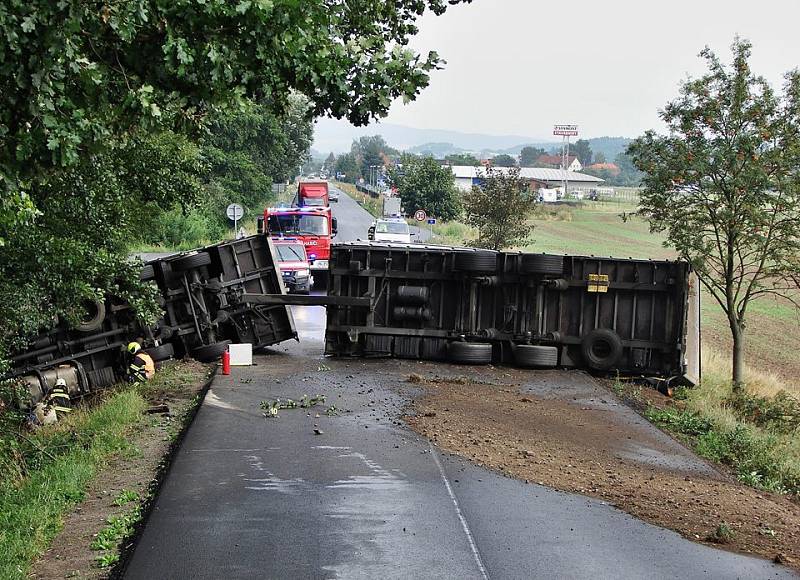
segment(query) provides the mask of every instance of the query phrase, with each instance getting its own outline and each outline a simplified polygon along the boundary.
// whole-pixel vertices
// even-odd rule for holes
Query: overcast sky
[[[430,85],[412,104],[395,103],[385,121],[415,127],[549,138],[554,123],[577,123],[583,136],[635,136],[650,128],[660,128],[657,111],[678,93],[679,82],[689,74],[696,76],[704,71],[698,52],[707,44],[728,61],[732,39],[737,34],[753,42],[752,67],[776,85],[787,70],[800,66],[800,0],[659,0],[554,1],[550,0],[475,0],[470,4],[450,7],[444,16],[424,16],[414,47],[422,51],[434,49],[448,62],[444,70],[433,72]]]

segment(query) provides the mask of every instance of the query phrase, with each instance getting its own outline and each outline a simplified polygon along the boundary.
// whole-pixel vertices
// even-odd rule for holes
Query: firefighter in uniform
[[[63,378],[58,378],[53,388],[46,398],[46,406],[54,411],[58,420],[62,419],[72,411],[70,399],[65,379]]]
[[[145,352],[141,350],[141,345],[137,342],[132,342],[128,344],[128,352],[132,358],[129,367],[129,371],[128,378],[129,382],[143,382],[152,378],[155,373],[155,367],[153,359]]]

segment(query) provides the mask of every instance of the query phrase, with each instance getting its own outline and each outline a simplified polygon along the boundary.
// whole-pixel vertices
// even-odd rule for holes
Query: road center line
[[[437,452],[433,445],[429,443],[431,454],[437,466],[448,493],[454,505],[456,513],[459,519],[466,536],[477,565],[484,580],[489,580],[488,573],[483,563],[472,533],[460,507],[459,503],[454,493],[451,485],[447,477]]]

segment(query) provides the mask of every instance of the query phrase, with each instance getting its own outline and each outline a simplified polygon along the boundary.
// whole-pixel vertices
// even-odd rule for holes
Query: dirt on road
[[[515,371],[504,373],[502,384],[497,382],[498,373],[470,369],[470,377],[410,375],[409,381],[423,388],[406,420],[412,428],[445,450],[524,481],[599,498],[645,521],[676,531],[689,539],[748,554],[756,554],[800,569],[800,507],[785,497],[748,488],[701,460],[673,439],[652,426],[608,390],[583,373]]]

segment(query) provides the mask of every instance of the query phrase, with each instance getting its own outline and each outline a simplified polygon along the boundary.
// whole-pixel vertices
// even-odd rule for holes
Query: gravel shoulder
[[[698,457],[668,435],[653,426],[591,377],[580,372],[503,370],[463,369],[467,377],[461,376],[454,374],[409,376],[409,381],[422,387],[424,393],[416,399],[406,421],[416,431],[443,449],[518,479],[600,499],[640,519],[676,531],[688,539],[729,550],[775,559],[795,568],[800,567],[800,507],[787,498],[746,487]],[[734,534],[720,543],[714,532],[724,522]]]

